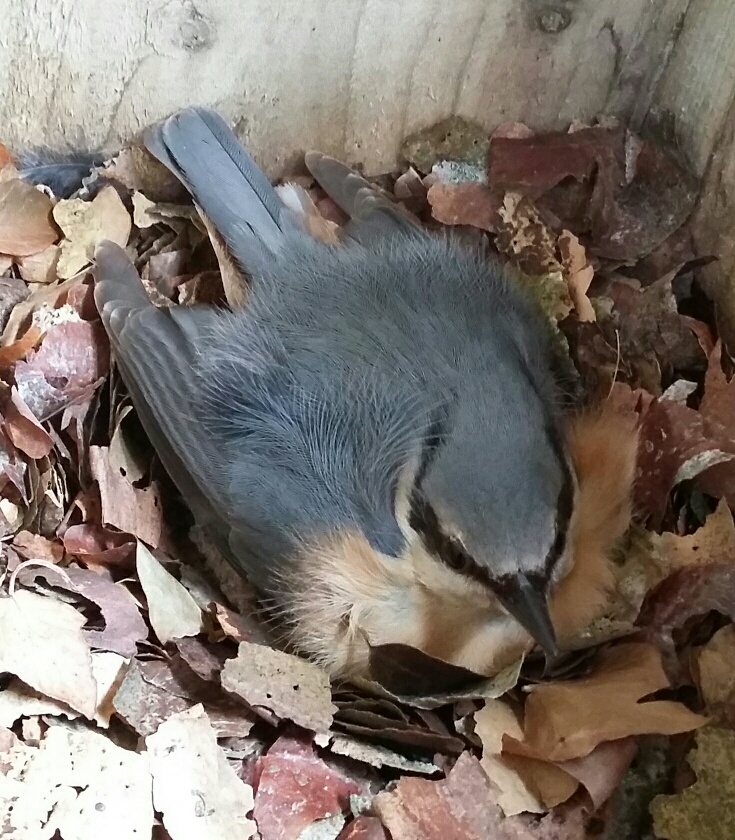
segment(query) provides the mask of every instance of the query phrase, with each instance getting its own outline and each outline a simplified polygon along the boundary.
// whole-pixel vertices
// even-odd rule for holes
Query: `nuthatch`
[[[351,217],[339,246],[308,236],[303,219],[286,207],[224,121],[210,110],[194,108],[177,113],[147,133],[147,148],[181,179],[251,281],[246,304],[236,312],[208,307],[154,307],[123,251],[108,242],[98,249],[96,299],[122,374],[149,437],[208,538],[284,617],[292,644],[337,675],[364,674],[370,645],[398,642],[482,673],[493,673],[533,638],[549,653],[557,648],[555,625],[564,632],[593,614],[608,582],[607,553],[628,522],[635,434],[604,416],[589,415],[569,425],[561,409],[561,388],[548,323],[496,262],[418,226],[357,174],[325,155],[309,154],[306,163],[325,190]]]

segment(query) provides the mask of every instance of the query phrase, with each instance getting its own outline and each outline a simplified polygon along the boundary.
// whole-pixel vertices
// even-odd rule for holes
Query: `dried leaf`
[[[498,804],[505,815],[510,816],[525,812],[540,813],[546,809],[538,796],[534,794],[524,782],[522,777],[502,756],[503,737],[507,735],[519,740],[523,738],[523,731],[515,714],[508,704],[500,700],[488,700],[483,708],[475,714],[475,733],[481,740],[483,748],[481,766],[498,790],[496,796]]]
[[[123,564],[134,554],[136,545],[134,539],[131,535],[107,529],[99,525],[87,523],[78,525],[69,526],[63,533],[64,550],[71,555],[80,557],[87,564],[97,564],[105,566],[111,566]]]
[[[0,348],[0,367],[9,367],[25,357],[30,351],[34,349],[39,342],[42,336],[42,332],[36,326],[31,326],[21,338],[5,346]]]
[[[124,149],[111,160],[106,162],[99,174],[104,178],[115,181],[130,190],[143,192],[150,200],[162,202],[174,202],[184,199],[187,195],[186,189],[174,175],[142,146],[135,146]]]
[[[329,730],[336,707],[332,703],[328,674],[318,666],[293,655],[257,644],[240,642],[237,657],[226,662],[222,670],[221,679],[223,688],[243,699],[251,706],[262,706],[279,716],[290,720],[306,729],[321,733]]]
[[[390,840],[379,819],[375,817],[361,815],[346,826],[344,830],[339,834],[338,840]]]
[[[60,251],[59,245],[52,245],[38,253],[20,258],[17,262],[19,272],[22,279],[27,283],[49,284],[58,280],[57,267]]]
[[[329,747],[333,754],[345,756],[353,760],[378,768],[387,767],[397,769],[403,772],[409,772],[424,775],[433,775],[439,772],[440,768],[432,762],[410,759],[384,746],[338,733],[332,735]]]
[[[147,736],[156,731],[162,722],[175,713],[183,712],[199,704],[203,705],[218,736],[240,738],[247,736],[256,719],[255,715],[240,703],[224,695],[219,685],[207,684],[180,666],[174,668],[174,662],[152,661],[136,661],[127,672],[112,701],[115,713],[141,736]]]
[[[696,734],[697,745],[689,757],[689,761],[697,776],[697,782],[676,795],[656,797],[651,806],[656,836],[668,840],[730,840],[735,834],[735,811],[732,806],[735,799],[735,731],[712,727],[707,727]]]
[[[109,240],[125,248],[132,228],[130,216],[116,190],[111,185],[103,188],[91,202],[76,199],[60,200],[53,209],[54,218],[63,231],[65,238],[62,242],[57,267],[58,276],[63,279],[71,278],[91,264],[96,247],[104,240]]]
[[[436,781],[407,777],[402,778],[392,790],[379,793],[373,803],[373,810],[381,819],[394,840],[489,840],[587,840],[584,816],[579,809],[562,810],[538,820],[525,816],[506,817],[495,800],[495,788],[475,758],[466,752],[461,755],[445,780]]]
[[[231,255],[224,241],[210,220],[200,211],[201,217],[205,225],[220,268],[221,277],[227,302],[231,309],[236,309],[242,307],[246,301],[248,290],[248,284],[247,280]]]
[[[558,245],[563,271],[578,320],[585,322],[592,322],[596,320],[596,313],[587,294],[594,275],[594,270],[588,261],[585,249],[574,234],[565,230],[558,236]]]
[[[109,447],[90,446],[89,451],[89,461],[91,476],[98,482],[102,506],[102,520],[104,524],[114,526],[127,533],[132,534],[153,547],[157,547],[161,536],[162,516],[157,487],[153,485],[146,488],[136,488],[120,471],[112,462]]]
[[[263,840],[298,840],[308,834],[310,827],[334,817],[340,817],[349,808],[350,796],[362,793],[361,787],[343,773],[332,768],[317,756],[311,744],[295,737],[282,736],[259,761],[259,779],[253,814]],[[336,837],[344,821],[343,817],[337,824],[337,831],[331,836]]]
[[[563,761],[588,755],[599,744],[641,734],[673,734],[690,731],[704,724],[706,719],[689,711],[684,705],[671,701],[640,702],[644,697],[669,686],[658,651],[651,645],[639,643],[625,643],[601,652],[596,667],[589,676],[575,680],[542,684],[533,687],[526,702],[524,724],[525,743],[539,756],[551,761]]]
[[[5,417],[3,427],[7,436],[14,446],[26,454],[29,458],[38,459],[47,456],[53,447],[53,439],[38,421],[29,407],[25,403],[14,386],[10,393],[10,399],[5,408]]]
[[[713,712],[724,708],[726,717],[735,723],[735,625],[730,624],[720,629],[698,652],[696,659],[696,668],[697,682],[703,700],[708,711]]]
[[[0,779],[0,811],[6,814],[5,829],[8,835],[26,840],[48,840],[62,835],[65,840],[88,840],[93,837],[104,837],[110,840],[137,840],[150,835],[153,818],[150,775],[146,756],[120,748],[106,737],[93,731],[51,726],[38,749],[17,744],[0,756],[0,762],[8,769]]]
[[[674,641],[672,637],[675,630],[685,625],[690,619],[707,615],[710,611],[716,611],[735,621],[735,563],[711,563],[684,567],[675,571],[648,593],[642,606],[637,622],[649,638],[656,643],[665,655],[667,666],[673,673],[677,673]]]
[[[707,517],[705,524],[689,535],[681,536],[668,532],[662,533],[658,539],[659,552],[665,566],[666,573],[683,567],[708,563],[735,563],[735,524],[729,507],[725,501],[720,501],[715,511]]]
[[[92,670],[91,652],[82,630],[86,619],[69,604],[20,590],[12,597],[0,598],[0,671],[14,674],[29,686],[47,696],[64,703],[89,718],[94,717],[97,689]]]
[[[7,254],[18,257],[39,253],[57,241],[59,233],[51,218],[52,202],[49,196],[19,178],[0,182],[0,253]]]
[[[245,840],[255,834],[256,824],[246,816],[254,808],[252,788],[239,779],[217,744],[215,733],[203,708],[198,706],[187,711],[174,714],[146,739],[151,774],[153,778],[153,800],[156,810],[162,813],[163,824],[172,840]]]
[[[38,559],[48,561],[52,563],[57,563],[63,558],[64,552],[63,546],[58,542],[50,540],[38,534],[34,534],[27,531],[21,531],[13,538],[13,547],[23,556],[27,559]]]
[[[202,613],[196,603],[188,592],[163,566],[150,552],[143,543],[138,542],[136,556],[136,567],[139,579],[147,600],[150,622],[159,640],[164,644],[176,638],[195,635],[201,631]]]
[[[432,210],[432,217],[446,226],[467,225],[492,232],[497,229],[499,218],[498,214],[501,204],[499,197],[484,184],[470,182],[460,183],[435,183],[428,189],[427,198]]]

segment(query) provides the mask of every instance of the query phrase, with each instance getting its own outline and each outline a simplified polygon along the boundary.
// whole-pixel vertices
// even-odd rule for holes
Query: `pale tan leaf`
[[[125,248],[127,244],[131,229],[131,218],[116,190],[110,185],[101,190],[91,203],[78,199],[60,200],[54,208],[53,214],[65,237],[61,244],[61,251],[57,265],[58,276],[63,279],[71,278],[91,264],[96,247],[104,240],[109,240]]]
[[[713,709],[719,706],[729,706],[732,710],[733,719],[735,720],[735,625],[730,624],[720,629],[698,653],[696,660],[697,681],[707,709]]]
[[[332,703],[329,677],[322,668],[299,657],[261,645],[241,641],[238,650],[238,656],[225,662],[221,675],[222,687],[241,698],[252,706],[263,706],[282,718],[286,718],[303,727],[319,733],[328,731],[336,708]]]
[[[97,687],[93,674],[90,649],[82,630],[85,618],[71,606],[60,601],[22,590],[16,592],[13,597],[0,598],[0,671],[15,675],[32,688],[53,699],[64,703],[89,718],[93,717],[96,709]]]
[[[51,726],[39,748],[9,744],[0,759],[6,771],[0,778],[0,812],[5,812],[8,835],[24,840],[48,840],[60,835],[66,840],[88,840],[99,836],[109,840],[138,840],[150,836],[153,814],[151,783],[146,756],[120,748],[103,735],[88,730]]]
[[[256,824],[246,816],[253,810],[254,801],[252,788],[238,777],[218,745],[215,733],[202,707],[197,706],[184,712],[174,714],[146,739],[153,782],[153,797],[156,810],[161,812],[164,826],[172,840],[246,840],[256,833]]]
[[[511,707],[501,700],[492,699],[487,701],[484,707],[475,714],[475,734],[482,740],[483,750],[481,765],[498,790],[497,801],[505,814],[509,816],[525,812],[540,813],[546,810],[539,798],[530,791],[519,774],[501,755],[504,735],[509,735],[520,740],[523,736],[522,729]]]
[[[156,484],[143,488],[135,487],[112,461],[110,449],[106,447],[91,446],[89,450],[89,463],[92,476],[98,482],[102,506],[102,519],[104,524],[112,525],[124,532],[132,534],[153,547],[157,547],[161,536],[162,516]]]
[[[139,579],[147,599],[150,622],[159,640],[164,644],[176,638],[195,635],[200,632],[202,623],[202,612],[185,587],[170,574],[142,543],[138,541],[136,553],[136,566]]]
[[[58,276],[56,271],[60,250],[59,245],[52,245],[38,253],[21,258],[17,262],[19,273],[26,283],[48,284],[57,280]]]

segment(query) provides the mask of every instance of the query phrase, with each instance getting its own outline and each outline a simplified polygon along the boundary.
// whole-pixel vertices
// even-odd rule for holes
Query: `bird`
[[[189,106],[148,129],[144,141],[148,151],[181,180],[248,283],[241,307],[154,306],[124,249],[105,241],[95,253],[95,299],[122,377],[159,459],[191,509],[201,532],[238,574],[249,581],[283,627],[284,644],[324,667],[334,679],[370,676],[370,652],[383,644],[400,644],[482,675],[492,675],[534,645],[554,657],[563,638],[601,611],[612,581],[610,553],[628,526],[636,447],[636,432],[611,410],[568,411],[565,405],[566,374],[549,321],[500,262],[445,233],[428,230],[355,171],[320,152],[307,153],[305,162],[318,183],[349,217],[337,242],[317,237],[294,202],[284,202],[223,118],[208,108]]]

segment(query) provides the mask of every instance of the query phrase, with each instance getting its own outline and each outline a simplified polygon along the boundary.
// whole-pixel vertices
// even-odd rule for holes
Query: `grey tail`
[[[104,161],[104,156],[88,153],[60,154],[43,149],[23,152],[16,156],[17,171],[23,179],[34,185],[46,185],[58,198],[67,199],[84,185],[84,181],[91,175],[93,169]]]
[[[260,266],[278,253],[283,246],[285,233],[297,229],[295,221],[278,197],[268,180],[222,118],[212,110],[193,106],[179,112],[147,131],[144,140],[147,149],[179,178],[189,191],[196,203],[217,229],[240,266],[249,273],[258,273]]]

